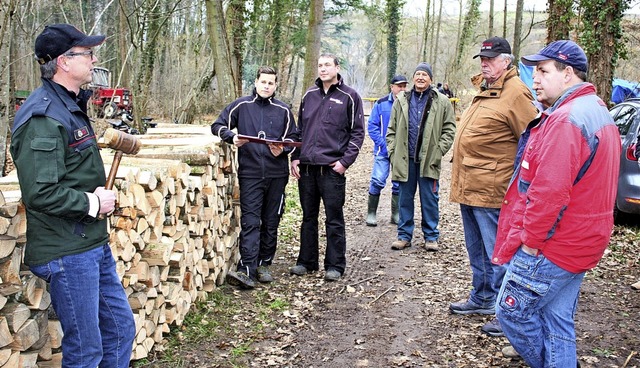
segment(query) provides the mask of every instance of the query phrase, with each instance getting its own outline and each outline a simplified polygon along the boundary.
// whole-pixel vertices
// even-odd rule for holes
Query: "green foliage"
[[[619,58],[625,58],[626,54],[625,37],[623,33],[621,23],[624,12],[629,8],[630,0],[579,0],[579,4],[583,14],[583,20],[579,29],[579,41],[585,52],[590,57],[595,57],[602,53],[604,47],[612,46],[611,65],[614,71]],[[604,39],[613,39],[613,45],[603,45]]]
[[[391,80],[394,75],[395,75],[397,67],[398,49],[398,38],[401,25],[401,14],[404,4],[404,0],[387,0],[386,11],[388,33],[387,40],[387,80]]]
[[[478,22],[480,15],[479,7],[481,3],[481,0],[470,0],[469,4],[469,8],[467,13],[464,19],[462,31],[461,30],[458,49],[456,53],[456,58],[455,65],[459,66],[461,63],[463,54],[467,46],[471,40],[475,27]]]

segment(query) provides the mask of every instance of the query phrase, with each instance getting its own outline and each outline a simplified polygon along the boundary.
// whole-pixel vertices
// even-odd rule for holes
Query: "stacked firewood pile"
[[[127,294],[136,322],[137,335],[134,343],[132,360],[145,358],[152,349],[161,350],[163,337],[172,327],[181,325],[193,302],[202,299],[224,281],[227,271],[239,258],[237,243],[239,228],[238,186],[235,167],[235,150],[210,134],[209,126],[161,124],[138,137],[142,142],[142,149],[136,156],[124,156],[119,166],[114,188],[117,192],[118,207],[109,218],[110,245],[117,263],[117,270]],[[26,239],[26,219],[15,172],[0,180],[0,367],[60,367],[62,332],[58,321],[50,317],[50,299],[46,283],[31,274],[21,261]],[[114,154],[110,149],[102,149],[107,173]]]

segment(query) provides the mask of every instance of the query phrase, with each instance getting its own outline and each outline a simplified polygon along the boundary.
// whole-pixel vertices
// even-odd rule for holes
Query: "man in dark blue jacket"
[[[390,162],[385,139],[390,117],[392,106],[398,93],[405,90],[408,83],[407,78],[402,75],[397,75],[392,78],[390,85],[391,92],[387,95],[377,100],[373,107],[368,120],[367,129],[370,137],[374,143],[374,162],[372,170],[369,190],[368,207],[368,212],[366,220],[367,226],[377,226],[376,214],[382,189],[385,187],[390,170]],[[399,187],[397,182],[392,181],[392,208],[391,223],[397,224],[399,215],[398,208],[398,199]]]
[[[292,151],[293,147],[276,144],[265,145],[238,138],[238,134],[252,136],[271,140],[292,142],[297,139],[297,131],[293,114],[285,103],[274,98],[277,82],[277,74],[275,68],[263,66],[258,69],[252,95],[239,98],[225,107],[211,127],[213,133],[229,144],[233,144],[238,147],[238,173],[240,189],[241,222],[240,245],[241,258],[237,267],[237,272],[229,271],[229,282],[238,284],[244,288],[255,288],[255,279],[261,282],[270,282],[274,279],[267,268],[272,262],[276,252],[278,225],[284,209],[284,192],[288,181],[289,169],[288,153]],[[237,134],[231,130],[237,129]]]
[[[329,54],[321,54],[318,61],[318,78],[313,86],[309,88],[303,96],[299,111],[298,127],[300,131],[302,143],[300,150],[293,153],[291,165],[292,175],[299,180],[299,192],[303,215],[301,228],[300,251],[296,265],[290,269],[291,273],[300,276],[319,269],[318,218],[321,199],[325,207],[326,223],[326,252],[324,260],[325,280],[336,281],[342,276],[346,267],[346,239],[343,209],[345,201],[346,169],[355,162],[364,138],[364,126],[362,100],[356,91],[344,84],[342,77],[338,73],[340,69],[337,57]]]

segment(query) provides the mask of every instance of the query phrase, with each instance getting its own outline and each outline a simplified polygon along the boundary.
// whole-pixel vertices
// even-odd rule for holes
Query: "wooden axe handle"
[[[105,185],[105,189],[110,190],[113,188],[113,183],[114,185],[115,178],[121,159],[123,155],[123,151],[117,150],[115,153],[112,165],[108,176]],[[99,220],[105,219],[103,218],[107,217],[103,214],[100,214],[98,217]]]
[[[114,185],[115,178],[120,162],[123,155],[123,151],[117,150],[115,153],[112,165],[108,176],[106,181],[105,188],[110,191],[113,187],[113,183]]]

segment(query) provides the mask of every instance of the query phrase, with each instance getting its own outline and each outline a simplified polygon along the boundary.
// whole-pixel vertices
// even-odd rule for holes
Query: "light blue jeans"
[[[49,282],[52,304],[61,324],[64,334],[62,341],[62,349],[63,355],[62,366],[66,368],[96,367],[107,368],[128,368],[132,350],[132,344],[135,337],[135,325],[132,312],[125,293],[116,273],[115,262],[108,244],[78,254],[64,256],[44,264],[30,267],[31,273]]]
[[[438,206],[439,198],[439,184],[438,180],[419,176],[419,164],[410,158],[408,166],[408,180],[405,182],[399,182],[399,208],[398,239],[408,241],[412,240],[415,225],[414,220],[414,201],[416,190],[419,186],[419,194],[422,214],[421,225],[425,241],[436,241],[439,237],[439,231],[437,228],[439,220],[439,210]]]
[[[519,250],[509,264],[498,298],[496,309],[496,315],[506,336],[514,348],[532,368],[555,368],[576,367],[577,362],[574,319],[580,287],[585,273],[575,274],[564,270],[554,264],[541,254],[536,257]]]
[[[390,161],[387,155],[374,155],[374,161],[372,170],[369,190],[369,194],[374,195],[380,195],[382,189],[386,186],[386,182],[390,172]],[[392,194],[397,196],[399,189],[398,182],[391,181],[392,185]]]
[[[500,213],[500,209],[470,206],[461,204],[461,215],[464,229],[465,241],[471,267],[472,271],[472,289],[469,299],[474,303],[485,308],[494,308],[497,295],[501,287],[503,278],[506,271],[506,266],[495,265],[491,263],[491,259],[494,249],[497,230],[498,218]]]

